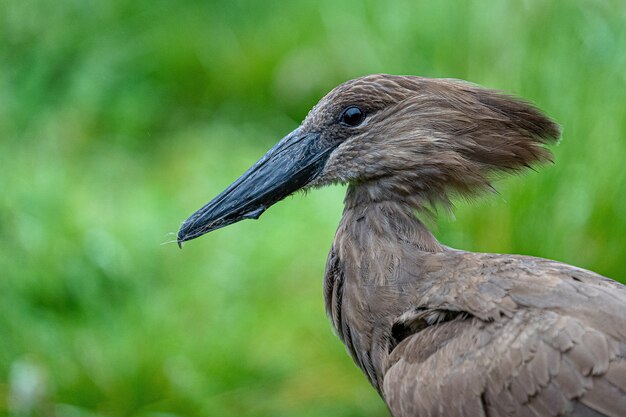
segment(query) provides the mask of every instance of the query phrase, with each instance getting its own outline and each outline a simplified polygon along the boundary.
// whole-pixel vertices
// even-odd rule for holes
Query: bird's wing
[[[422,294],[414,310],[408,311],[397,319],[392,332],[398,343],[390,355],[384,370],[383,394],[394,416],[603,416],[626,416],[626,287],[587,271],[554,262],[524,257],[501,257],[477,254],[475,259],[468,259],[467,268],[455,263],[456,276],[440,277],[431,294]]]

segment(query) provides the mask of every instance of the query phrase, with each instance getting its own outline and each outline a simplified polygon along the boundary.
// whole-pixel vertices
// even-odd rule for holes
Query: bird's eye
[[[359,108],[355,106],[352,106],[345,109],[342,113],[340,118],[340,122],[345,125],[353,127],[360,125],[364,121],[365,117],[365,113]]]

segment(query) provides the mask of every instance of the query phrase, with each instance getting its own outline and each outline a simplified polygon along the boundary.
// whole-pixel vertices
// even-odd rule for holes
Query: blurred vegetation
[[[563,143],[554,149],[557,164],[497,183],[500,193],[473,203],[460,202],[455,217],[440,217],[435,234],[446,244],[466,250],[521,253],[561,260],[624,280],[626,216],[626,8],[622,1],[364,1],[268,2],[236,1],[4,0],[0,6],[0,414],[50,416],[384,416],[385,408],[333,335],[324,315],[321,286],[325,258],[341,213],[343,189],[338,187],[292,197],[269,210],[259,222],[244,221],[186,245],[182,252],[171,242],[181,221],[224,188],[281,137],[293,129],[325,92],[344,80],[375,72],[461,78],[519,95],[536,103],[564,127]]]

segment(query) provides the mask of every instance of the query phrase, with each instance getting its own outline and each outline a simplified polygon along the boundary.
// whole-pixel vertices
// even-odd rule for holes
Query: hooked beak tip
[[[182,249],[183,243],[191,239],[193,239],[194,235],[188,231],[185,227],[187,222],[185,222],[181,227],[178,232],[177,235],[177,243],[180,249]]]
[[[205,233],[203,232],[197,232],[199,231],[192,228],[190,228],[188,222],[184,222],[177,234],[177,242],[178,246],[182,249],[183,243],[187,241],[195,238]]]

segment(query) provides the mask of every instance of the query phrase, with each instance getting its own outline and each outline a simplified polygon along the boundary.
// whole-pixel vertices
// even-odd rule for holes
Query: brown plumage
[[[374,75],[346,82],[333,90],[314,107],[300,127],[277,145],[234,184],[187,220],[179,233],[180,243],[245,218],[257,218],[265,209],[296,190],[339,182],[349,184],[344,212],[329,255],[324,283],[325,308],[334,328],[354,360],[386,402],[393,416],[626,416],[626,288],[615,281],[569,265],[533,257],[463,252],[441,245],[418,218],[436,204],[448,205],[452,194],[471,195],[490,188],[490,178],[501,172],[514,172],[551,159],[544,145],[557,140],[560,128],[531,105],[512,97],[461,81]]]

